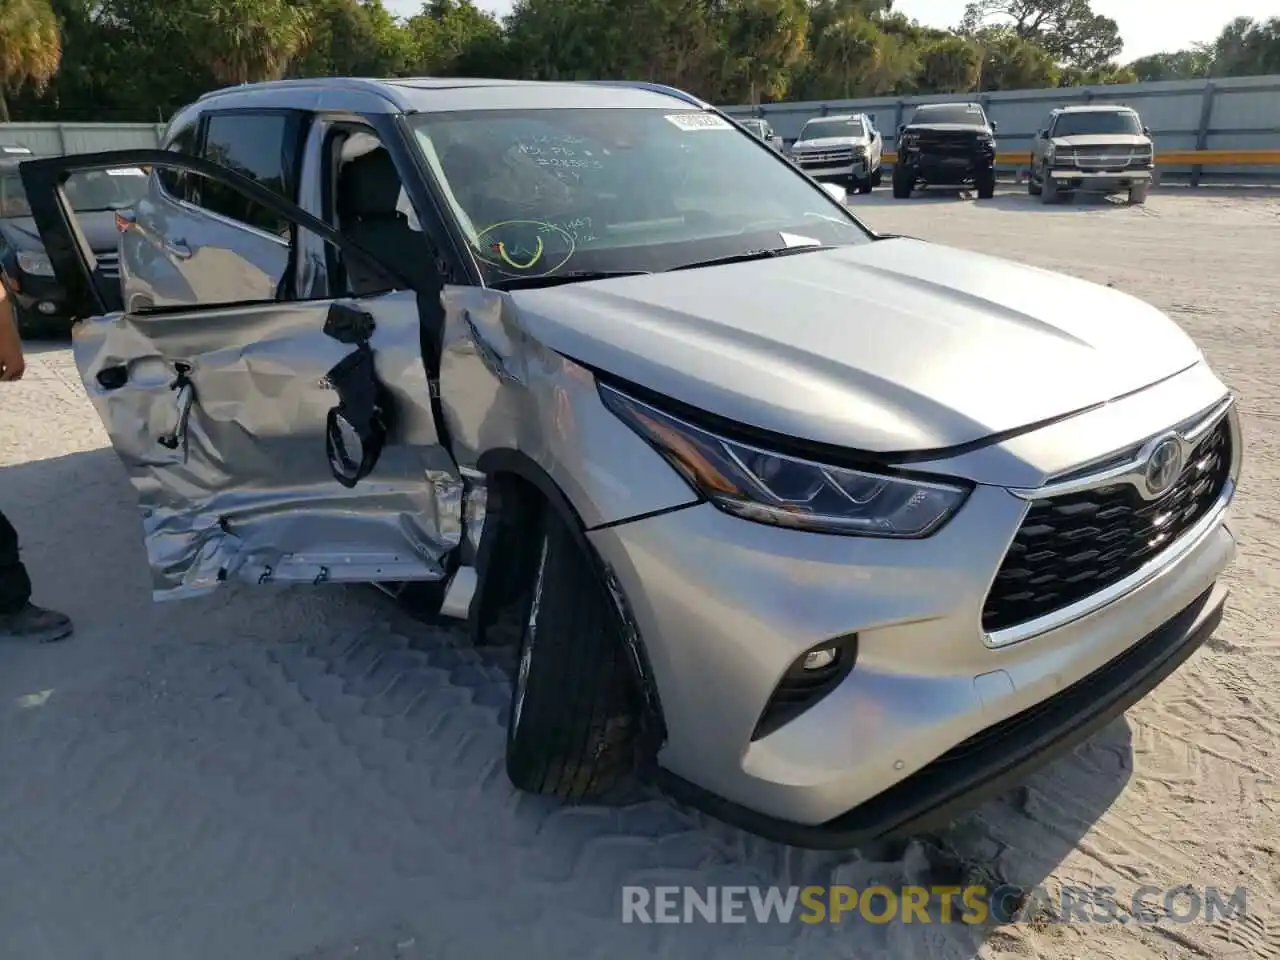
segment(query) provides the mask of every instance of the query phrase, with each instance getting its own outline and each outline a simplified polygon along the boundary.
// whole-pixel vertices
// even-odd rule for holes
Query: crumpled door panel
[[[395,293],[356,301],[375,321],[372,346],[376,369],[391,405],[386,444],[373,471],[351,489],[334,480],[326,451],[326,420],[339,397],[325,376],[353,347],[323,334],[329,301],[239,306],[139,316],[113,315],[88,322],[77,330],[74,355],[86,388],[138,493],[156,599],[202,594],[225,580],[278,581],[356,581],[441,579],[445,557],[460,543],[461,480],[437,434],[426,373],[421,360],[418,309],[414,293]],[[183,414],[178,365],[184,366],[191,408]],[[178,442],[171,448],[160,441],[176,432]]]

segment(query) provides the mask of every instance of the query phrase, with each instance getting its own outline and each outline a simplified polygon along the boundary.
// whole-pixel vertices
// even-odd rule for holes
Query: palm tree
[[[58,70],[61,58],[61,45],[58,20],[47,0],[0,0],[0,122],[10,122],[6,94],[30,84],[41,92]]]
[[[307,11],[284,0],[210,0],[201,30],[203,55],[211,71],[219,81],[228,85],[277,79],[284,75],[294,57],[304,50],[309,40],[309,21]]]

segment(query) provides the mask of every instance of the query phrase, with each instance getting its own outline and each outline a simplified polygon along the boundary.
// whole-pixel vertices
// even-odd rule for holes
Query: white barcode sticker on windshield
[[[105,171],[109,176],[145,176],[146,174],[140,169],[135,167],[133,168],[112,168]]]
[[[686,131],[717,130],[732,130],[733,126],[729,122],[714,114],[698,112],[688,112],[664,116],[667,120],[680,129]]]

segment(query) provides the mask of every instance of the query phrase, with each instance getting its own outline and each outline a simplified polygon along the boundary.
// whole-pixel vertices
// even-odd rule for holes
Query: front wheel
[[[572,802],[597,800],[615,789],[634,769],[638,721],[636,695],[620,618],[592,563],[561,518],[549,507],[544,507],[538,558],[528,596],[508,721],[506,763],[509,780],[519,789]]]
[[[901,167],[894,167],[893,178],[892,186],[894,199],[906,199],[910,198],[914,185],[914,178],[909,171]]]
[[[1128,201],[1130,205],[1144,205],[1147,199],[1149,190],[1149,184],[1145,183],[1130,186],[1128,197]]]
[[[855,182],[856,192],[861,195],[868,195],[872,193],[873,189],[873,182],[869,179],[865,180]]]
[[[883,180],[883,173],[881,167],[878,167],[872,172],[871,183],[873,187],[878,187],[882,186]]]
[[[993,198],[996,185],[996,177],[994,168],[978,171],[975,177],[975,185],[978,198],[984,200]]]

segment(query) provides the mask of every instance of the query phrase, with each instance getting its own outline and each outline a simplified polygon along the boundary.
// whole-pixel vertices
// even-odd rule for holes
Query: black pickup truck
[[[991,199],[995,188],[996,124],[987,117],[981,105],[976,103],[925,104],[917,107],[910,121],[899,128],[896,159],[893,172],[893,196],[898,199],[907,199],[918,186],[974,186],[980,199]]]

